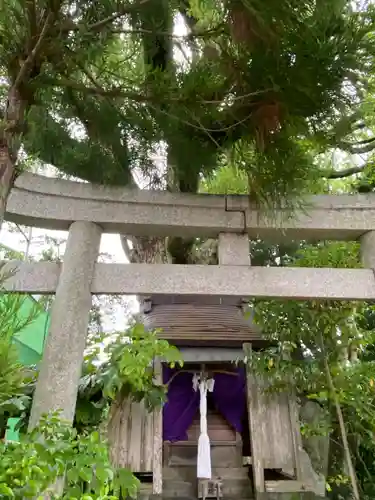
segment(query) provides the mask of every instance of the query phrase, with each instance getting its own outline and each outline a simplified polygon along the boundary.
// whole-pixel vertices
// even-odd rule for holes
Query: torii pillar
[[[94,274],[96,260],[98,256],[102,231],[97,225],[91,222],[78,221],[71,224],[67,244],[52,310],[50,327],[45,348],[34,395],[29,425],[30,430],[37,425],[42,415],[54,410],[61,410],[61,418],[73,423],[75,411],[79,380],[81,373],[86,344],[90,310],[92,302],[91,291],[91,285]]]

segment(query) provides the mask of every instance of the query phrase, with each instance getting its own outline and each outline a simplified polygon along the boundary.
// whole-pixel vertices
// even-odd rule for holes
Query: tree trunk
[[[127,444],[120,437],[128,436],[128,420],[123,413],[125,408],[129,406],[127,402],[128,397],[119,392],[116,399],[112,404],[110,410],[107,425],[107,433],[109,444],[109,449],[111,460],[116,467],[126,467],[127,463],[127,454],[124,450]],[[131,263],[149,263],[147,264],[166,263],[169,261],[165,238],[139,237],[137,238],[121,235],[121,242],[125,253]],[[143,298],[138,298],[141,304]],[[130,249],[129,241],[133,244]]]
[[[20,143],[20,137],[26,108],[26,104],[21,98],[17,90],[13,86],[9,92],[5,111],[0,129],[0,231],[4,218],[8,197],[16,176],[16,165]]]
[[[129,237],[121,235],[121,242],[125,253],[131,263],[140,263],[155,264],[168,263],[169,259],[166,242],[166,238],[150,237]],[[129,241],[131,242],[133,248],[130,248]]]
[[[14,176],[14,164],[11,159],[9,154],[7,145],[5,140],[0,136],[0,231],[1,229],[5,214],[6,204],[11,187]]]

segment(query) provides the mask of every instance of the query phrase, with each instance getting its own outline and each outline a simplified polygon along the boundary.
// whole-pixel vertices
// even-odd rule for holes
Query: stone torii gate
[[[23,174],[17,180],[8,202],[6,219],[20,224],[47,229],[68,230],[69,234],[63,264],[47,262],[31,263],[10,261],[1,270],[6,277],[5,291],[35,294],[55,294],[50,329],[34,398],[30,426],[35,425],[42,414],[54,409],[63,409],[62,416],[73,422],[78,385],[85,346],[92,294],[158,295],[171,294],[179,295],[306,299],[375,300],[375,195],[312,196],[305,212],[300,211],[291,219],[281,212],[277,220],[268,220],[261,216],[246,196],[191,195],[162,192],[127,190],[47,178],[31,174]],[[97,263],[101,233],[117,233],[141,236],[219,237],[219,265],[117,264]],[[278,242],[289,240],[360,240],[364,269],[332,269],[251,267],[249,256],[249,238]],[[162,464],[157,458],[162,446],[161,412],[155,412],[154,429],[154,494],[162,494]],[[257,498],[265,498],[268,490],[262,474],[263,451],[253,439],[253,463]],[[309,481],[299,471],[292,491],[299,491],[297,483]],[[298,429],[294,442],[297,464],[300,437]],[[249,391],[255,389],[252,381]],[[254,413],[253,427],[257,417]]]

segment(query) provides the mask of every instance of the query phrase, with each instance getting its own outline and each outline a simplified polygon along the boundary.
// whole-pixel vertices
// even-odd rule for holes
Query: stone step
[[[161,497],[159,496],[150,494],[146,497],[147,496],[139,496],[138,495],[137,500],[175,500],[176,498],[177,497],[172,497],[166,496],[164,493]],[[223,496],[221,500],[254,500],[254,496],[238,497],[228,497]],[[198,500],[197,496],[180,496],[179,495],[178,500]]]
[[[142,491],[138,493],[137,500],[176,500],[178,497],[178,500],[198,500],[196,494],[197,493],[187,495],[181,494],[177,496],[173,494],[171,495],[169,491],[163,493],[162,497],[152,494],[152,488],[146,488]],[[224,495],[221,500],[253,500],[253,495],[251,491],[246,493],[246,495],[241,496],[233,495]]]
[[[163,470],[163,494],[162,498],[173,500],[197,500],[198,481],[196,477],[196,467],[187,467],[173,468],[165,467]],[[221,477],[222,483],[223,500],[237,500],[244,499],[248,500],[253,498],[251,482],[248,476],[248,470],[246,466],[241,468],[225,469],[218,468],[213,470],[213,477]],[[137,500],[149,500],[153,498],[152,491],[152,484],[143,483]]]
[[[188,497],[195,497],[197,494],[197,480],[193,481],[169,480],[164,480],[163,485],[163,496],[174,498],[179,498],[183,496]],[[223,480],[222,487],[223,496],[231,498],[247,498],[252,496],[251,482],[248,478],[234,479],[228,479]]]
[[[196,489],[195,485],[191,482],[179,480],[163,480],[163,496],[174,498],[182,496],[183,497],[196,496]]]
[[[155,497],[155,500],[176,500],[177,497],[178,499],[179,500],[198,500],[198,496],[185,496],[173,497],[167,496],[163,493],[162,497],[156,497],[150,496],[150,497],[146,499],[141,499],[144,500],[153,500]],[[254,500],[254,496],[251,494],[252,495],[240,497],[236,496],[224,496],[219,500]],[[214,499],[209,499],[212,500],[216,500]]]
[[[195,481],[197,480],[197,471],[196,466],[182,466],[178,467],[163,467],[163,480],[172,480]],[[212,467],[212,478],[221,478],[222,480],[231,479],[249,479],[249,467],[245,466],[241,467]]]
[[[216,444],[212,443],[210,448],[211,456],[211,463],[213,467],[238,467],[242,466],[242,449],[234,442],[222,442]],[[170,466],[196,466],[197,462],[197,447],[196,443],[184,443],[180,442],[170,446],[168,454],[165,455],[165,465]]]

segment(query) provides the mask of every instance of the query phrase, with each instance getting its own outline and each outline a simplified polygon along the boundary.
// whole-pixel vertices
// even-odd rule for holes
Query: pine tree
[[[97,2],[28,1],[12,0],[1,7],[1,70],[4,76],[1,136],[1,181],[3,206],[15,175],[15,164],[23,165],[18,156],[20,148],[66,173],[93,182],[126,185],[134,184],[133,173],[136,168],[164,188],[193,192],[197,190],[201,173],[208,175],[216,168],[219,155],[230,155],[249,177],[249,193],[257,201],[273,205],[303,193],[317,174],[312,154],[336,144],[344,144],[346,135],[363,126],[360,101],[365,91],[366,77],[373,62],[373,7],[358,12],[346,0],[294,1],[285,3],[237,0],[196,2],[158,0],[130,3],[113,1]],[[168,146],[168,167],[160,180],[151,157],[162,142]],[[181,16],[189,29],[187,36],[178,36],[172,31],[176,16]],[[188,61],[178,62],[172,54],[180,47],[193,53]]]

